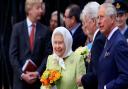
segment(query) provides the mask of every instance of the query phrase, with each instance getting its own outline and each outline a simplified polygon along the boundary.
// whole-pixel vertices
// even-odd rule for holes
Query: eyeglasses
[[[71,16],[65,16],[64,14],[64,18],[71,18]]]

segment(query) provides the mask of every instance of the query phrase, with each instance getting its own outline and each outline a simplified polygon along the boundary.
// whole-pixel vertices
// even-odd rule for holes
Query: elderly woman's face
[[[62,57],[66,49],[64,42],[64,39],[62,35],[61,34],[57,34],[54,36],[53,45],[53,51],[60,57]]]

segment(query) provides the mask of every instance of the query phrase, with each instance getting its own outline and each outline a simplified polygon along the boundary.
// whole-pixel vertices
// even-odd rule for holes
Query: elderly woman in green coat
[[[48,56],[47,64],[46,69],[55,69],[59,71],[61,73],[62,77],[59,81],[56,82],[56,89],[80,89],[83,87],[78,87],[76,83],[77,78],[82,75],[85,74],[86,69],[85,68],[84,60],[82,56],[72,51],[72,46],[73,40],[71,35],[69,31],[64,27],[57,27],[54,31],[52,35],[52,42],[53,50],[53,54]],[[41,89],[45,89],[45,88],[42,84]]]

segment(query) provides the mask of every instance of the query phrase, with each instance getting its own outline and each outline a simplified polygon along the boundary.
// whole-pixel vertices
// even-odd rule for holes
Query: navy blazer
[[[72,37],[73,37],[73,42],[72,49],[73,51],[77,48],[81,46],[84,46],[86,41],[86,37],[87,38],[84,34],[81,26],[81,24],[76,30]]]
[[[125,38],[128,39],[128,26],[124,34]]]
[[[21,22],[20,22],[14,25],[13,29],[10,43],[10,47],[9,52],[10,60],[13,70],[13,82],[14,86],[13,84],[13,89],[39,89],[40,85],[34,84],[30,85],[25,82],[24,81],[20,79],[22,72],[22,68],[24,64],[27,59],[32,59],[32,61],[36,64],[38,68],[37,70],[41,75],[44,70],[45,70],[46,62],[48,54],[50,54],[49,46],[48,42],[50,41],[50,36],[49,31],[45,26],[38,22],[36,24],[36,29],[35,36],[34,47],[32,52],[30,51],[29,38],[27,24],[26,20]]]
[[[114,33],[110,39],[107,43],[99,60],[98,69],[98,76],[97,74],[98,80],[98,89],[104,89],[104,87],[105,85],[107,89],[126,89],[126,88],[128,85],[128,45],[124,37],[120,32],[119,30],[115,31]]]
[[[82,80],[82,84],[84,88],[85,89],[97,89],[98,83],[96,75],[97,73],[97,67],[100,55],[101,55],[103,48],[104,50],[104,46],[106,39],[105,35],[104,37],[103,35],[100,31],[96,34],[91,50],[91,61],[89,65],[88,63],[88,66],[87,73],[82,77],[81,82]]]

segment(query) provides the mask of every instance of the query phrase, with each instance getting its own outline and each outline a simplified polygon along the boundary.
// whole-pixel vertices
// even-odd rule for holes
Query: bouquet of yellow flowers
[[[49,87],[55,84],[55,82],[61,78],[62,76],[60,72],[56,70],[52,69],[50,70],[45,70],[42,75],[40,80],[43,86]]]

